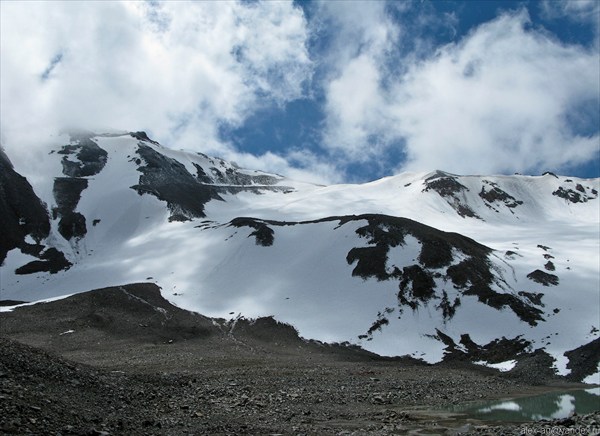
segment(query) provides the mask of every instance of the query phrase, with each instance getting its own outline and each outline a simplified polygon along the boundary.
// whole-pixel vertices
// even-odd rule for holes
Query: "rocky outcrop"
[[[2,264],[8,252],[15,248],[25,248],[30,245],[24,239],[29,235],[37,245],[50,234],[50,220],[46,205],[38,198],[29,182],[22,176],[15,171],[12,164],[4,152],[0,147],[0,229],[0,264]]]

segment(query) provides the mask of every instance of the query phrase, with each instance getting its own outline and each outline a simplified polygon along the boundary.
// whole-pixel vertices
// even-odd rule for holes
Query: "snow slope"
[[[148,281],[159,284],[165,297],[178,306],[210,316],[225,318],[271,316],[295,326],[304,337],[326,341],[351,342],[383,355],[411,355],[433,362],[451,354],[469,354],[471,360],[497,364],[542,347],[554,358],[558,372],[568,374],[568,358],[562,354],[600,338],[599,180],[554,176],[459,176],[441,172],[403,174],[360,185],[316,186],[253,170],[245,170],[216,158],[168,149],[150,140],[142,131],[129,134],[98,135],[79,133],[52,145],[37,164],[13,169],[27,178],[39,199],[47,206],[50,230],[39,246],[29,233],[20,243],[9,245],[0,270],[1,299],[33,301],[119,284]],[[72,266],[54,273],[46,271],[44,256],[51,248],[57,249]],[[25,229],[24,216],[7,215],[10,203],[0,211]],[[511,341],[513,348],[505,346],[501,338]]]

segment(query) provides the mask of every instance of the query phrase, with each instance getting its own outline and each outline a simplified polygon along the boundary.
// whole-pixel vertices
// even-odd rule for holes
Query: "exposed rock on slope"
[[[564,353],[569,360],[567,366],[572,372],[567,376],[570,380],[579,381],[596,373],[600,364],[600,338],[592,341],[573,350],[568,351]]]
[[[150,194],[156,196],[159,200],[166,201],[171,213],[170,220],[182,221],[205,216],[204,205],[211,199],[222,200],[213,187],[202,183],[192,176],[181,163],[171,158],[164,156],[141,142],[137,151],[142,160],[138,161],[139,169],[142,174],[139,179],[139,183],[131,187],[141,194]]]
[[[28,181],[14,170],[13,166],[8,157],[0,147],[0,229],[0,265],[4,260],[9,250],[16,248],[34,249],[34,244],[25,243],[25,237],[30,234],[37,245],[50,233],[49,215],[43,202],[37,197]]]
[[[448,202],[456,211],[461,217],[480,218],[467,203],[464,199],[463,193],[470,190],[468,188],[459,182],[457,177],[440,171],[438,171],[424,181],[426,187],[422,190],[425,192],[432,190],[436,192]]]
[[[0,229],[0,266],[4,261],[7,254],[11,249],[18,248],[25,254],[39,258],[16,269],[16,274],[27,274],[35,272],[46,272],[55,273],[72,265],[67,260],[62,252],[53,247],[45,247],[41,242],[50,234],[50,218],[45,204],[39,199],[26,179],[15,171],[10,161],[2,149],[0,147]],[[28,235],[33,240],[27,241]]]
[[[345,257],[349,265],[355,265],[351,275],[365,279],[374,278],[380,281],[396,281],[398,285],[397,295],[400,312],[407,308],[414,310],[431,300],[438,300],[445,319],[451,319],[460,302],[460,297],[450,302],[444,287],[449,283],[463,295],[475,295],[480,302],[496,309],[510,308],[520,319],[532,325],[544,320],[540,300],[537,304],[513,291],[490,259],[493,250],[459,234],[444,232],[408,219],[381,215],[369,214],[354,216],[330,217],[318,220],[298,222],[285,222],[247,218],[237,218],[229,224],[236,227],[250,227],[255,230],[248,237],[255,237],[258,245],[271,246],[276,238],[273,227],[296,226],[332,221],[339,221],[339,228],[351,222],[368,222],[356,230],[356,234],[367,241],[368,246],[352,248]],[[412,260],[413,264],[401,265],[390,265],[388,261],[390,249],[406,245],[406,236],[413,236],[419,243],[419,256]]]

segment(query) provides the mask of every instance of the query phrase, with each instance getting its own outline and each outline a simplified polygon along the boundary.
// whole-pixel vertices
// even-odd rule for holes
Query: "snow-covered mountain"
[[[431,362],[453,358],[512,366],[511,361],[541,348],[552,357],[559,374],[577,373],[577,378],[600,382],[597,368],[600,343],[599,179],[577,179],[547,173],[542,176],[459,176],[443,172],[403,174],[360,185],[318,186],[259,171],[247,170],[217,158],[165,148],[142,133],[98,134],[79,132],[58,139],[34,162],[15,168],[6,153],[0,152],[0,279],[2,300],[35,301],[103,287],[143,281],[158,283],[165,298],[179,307],[222,318],[271,316],[295,326],[303,337],[332,342],[351,342],[382,355],[410,355]]]

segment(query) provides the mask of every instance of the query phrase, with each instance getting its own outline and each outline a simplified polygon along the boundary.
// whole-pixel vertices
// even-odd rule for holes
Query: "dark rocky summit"
[[[140,141],[148,142],[156,145],[160,144],[158,142],[151,139],[150,139],[145,131],[138,131],[136,132],[130,132],[129,135],[134,138],[139,140]]]
[[[205,217],[204,208],[205,204],[213,199],[222,200],[214,188],[201,182],[186,170],[184,165],[177,161],[157,152],[151,147],[140,142],[137,152],[141,159],[137,159],[138,169],[142,174],[137,185],[131,187],[141,195],[146,194],[154,195],[159,199],[166,202],[171,212],[170,220],[183,221],[199,217]]]
[[[426,192],[432,190],[438,193],[441,197],[445,199],[448,204],[453,207],[460,216],[481,219],[473,210],[473,209],[463,202],[461,198],[461,193],[469,190],[468,188],[459,182],[457,177],[442,171],[436,171],[433,175],[425,179],[425,187],[422,192]]]

